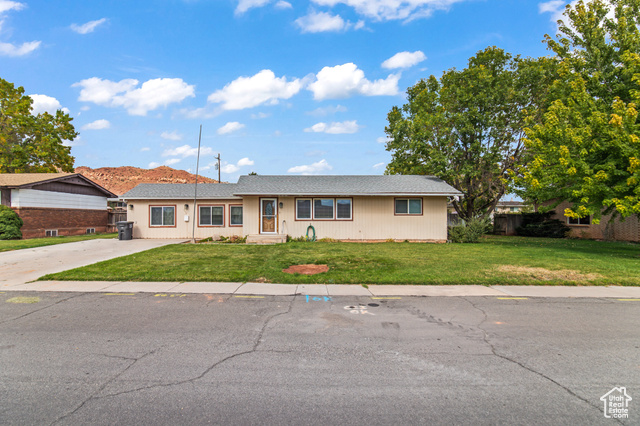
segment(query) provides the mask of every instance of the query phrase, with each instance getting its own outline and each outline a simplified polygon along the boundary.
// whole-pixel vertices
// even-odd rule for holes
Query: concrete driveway
[[[24,249],[0,253],[0,290],[19,287],[21,285],[34,280],[46,274],[59,272],[155,248],[167,245],[185,242],[187,240],[155,239],[139,239],[122,241],[115,239],[96,239],[78,242],[60,244],[30,249]]]

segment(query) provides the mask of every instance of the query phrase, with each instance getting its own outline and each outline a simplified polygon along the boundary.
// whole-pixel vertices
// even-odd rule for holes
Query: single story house
[[[461,193],[436,177],[411,175],[371,176],[252,176],[241,176],[237,184],[197,184],[197,200],[194,207],[195,184],[141,184],[121,196],[128,205],[128,221],[134,222],[133,238],[201,238],[227,236],[248,236],[248,242],[285,241],[287,235],[297,237],[306,235],[309,226],[313,226],[317,237],[351,241],[383,241],[388,239],[418,241],[443,242],[447,240],[447,198]]]
[[[101,232],[106,232],[108,223],[107,198],[117,196],[80,174],[74,173],[19,173],[17,174],[0,174],[0,204],[11,207],[24,222],[21,231],[24,239],[41,237],[83,234]]]
[[[623,220],[619,217],[614,218],[611,222],[611,215],[605,215],[600,219],[600,223],[594,224],[590,216],[582,218],[570,218],[564,215],[565,209],[572,207],[572,203],[565,201],[556,206],[554,210],[555,214],[551,218],[562,220],[570,229],[569,236],[573,238],[582,238],[615,241],[621,241],[640,242],[640,219],[635,215],[628,217]]]

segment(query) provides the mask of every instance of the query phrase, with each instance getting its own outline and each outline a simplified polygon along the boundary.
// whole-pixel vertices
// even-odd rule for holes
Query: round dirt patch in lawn
[[[321,273],[328,272],[329,268],[326,264],[321,265],[313,264],[303,264],[301,265],[293,265],[288,268],[282,270],[282,272],[292,274],[297,273],[305,275],[312,275]]]

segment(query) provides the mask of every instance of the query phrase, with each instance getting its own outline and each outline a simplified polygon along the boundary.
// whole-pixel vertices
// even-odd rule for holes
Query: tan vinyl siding
[[[193,201],[177,200],[150,200],[138,201],[132,200],[127,203],[134,208],[127,208],[127,221],[134,221],[133,232],[133,238],[184,239],[192,238],[193,232],[193,220],[198,220],[197,212],[193,206]],[[237,235],[241,236],[245,235],[242,226],[229,227],[230,213],[229,205],[237,205],[242,203],[238,200],[202,200],[197,201],[198,206],[203,205],[224,205],[224,227],[199,227],[196,221],[195,238],[200,239],[209,237],[230,236]],[[150,206],[176,206],[175,227],[160,227],[150,226]],[[185,215],[189,216],[189,222],[184,221]],[[188,209],[183,208],[188,203]],[[247,215],[243,212],[243,216]]]
[[[384,240],[388,239],[403,240],[446,241],[447,237],[447,197],[409,197],[423,199],[423,215],[405,215],[399,216],[394,213],[394,197],[347,197],[353,199],[352,214],[352,220],[295,220],[295,198],[311,198],[309,197],[277,197],[278,203],[282,203],[283,207],[278,209],[278,233],[296,237],[305,235],[310,224],[315,227],[317,238],[331,238],[343,240]],[[245,217],[244,230],[245,234],[259,234],[259,197],[244,197],[244,213]],[[319,198],[348,198],[346,197],[315,197]]]

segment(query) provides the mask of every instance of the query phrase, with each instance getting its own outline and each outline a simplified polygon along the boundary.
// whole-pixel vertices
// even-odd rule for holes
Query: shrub
[[[234,235],[229,237],[221,236],[220,237],[219,242],[223,243],[232,244],[242,244],[246,243],[246,237],[247,236],[243,237],[236,235]]]
[[[565,238],[568,231],[570,230],[568,226],[558,219],[551,219],[551,216],[556,213],[553,210],[548,212],[522,213],[522,225],[516,229],[517,235],[521,236],[536,237],[559,238]]]
[[[294,237],[287,235],[287,242],[305,242],[309,241],[306,236]]]
[[[492,227],[490,219],[482,219],[474,218],[463,224],[449,227],[448,238],[452,243],[477,243],[482,235],[489,232]]]
[[[0,205],[0,240],[22,239],[22,235],[20,229],[22,227],[23,223],[22,219],[10,208],[6,206]]]

